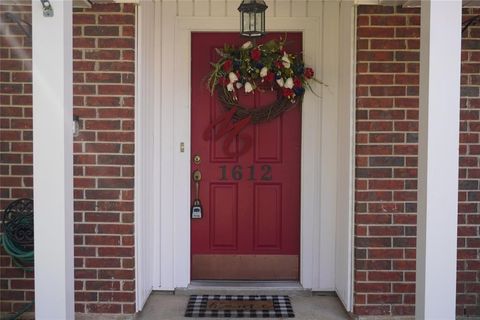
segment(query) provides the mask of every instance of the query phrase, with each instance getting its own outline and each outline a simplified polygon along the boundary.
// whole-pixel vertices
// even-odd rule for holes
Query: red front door
[[[205,140],[201,135],[213,121],[226,112],[215,95],[211,96],[204,79],[210,70],[210,63],[219,60],[215,48],[223,48],[224,44],[240,45],[247,40],[235,33],[192,33],[192,64],[191,69],[192,101],[192,172],[199,169],[201,176],[199,197],[203,208],[202,218],[191,220],[191,278],[195,280],[202,279],[259,280],[299,280],[300,225],[300,162],[301,140],[301,110],[297,106],[270,122],[248,126],[240,133],[250,136],[252,145],[246,153],[229,155],[222,150],[224,137],[217,141]],[[276,100],[274,91],[257,94],[241,94],[239,98],[243,105],[260,107]],[[299,54],[302,48],[302,33],[287,33],[287,51]],[[274,38],[285,37],[284,33],[272,33],[257,41],[261,43]],[[243,141],[237,137],[231,146],[231,150],[242,148]],[[193,160],[196,155],[200,158],[196,165]],[[192,199],[194,194],[194,186],[192,181]]]

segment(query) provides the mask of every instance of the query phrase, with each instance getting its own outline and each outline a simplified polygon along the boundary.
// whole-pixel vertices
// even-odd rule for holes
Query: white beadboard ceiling
[[[76,8],[91,8],[92,4],[95,3],[138,3],[145,0],[72,0],[73,7]],[[32,0],[0,0],[1,4],[8,5],[23,5],[30,4]],[[159,1],[157,0],[148,0],[151,1]]]
[[[421,0],[354,0],[355,4],[360,5],[384,5],[410,7],[420,7]],[[137,4],[143,1],[155,2],[156,1],[162,1],[160,0],[73,0],[73,6],[76,8],[90,8],[93,3],[135,3]],[[463,7],[480,7],[480,0],[463,0]],[[4,4],[20,4],[24,3],[31,2],[31,0],[0,0]],[[180,1],[196,1],[194,0],[177,0]],[[310,0],[313,1],[322,1],[320,0]],[[242,0],[238,0],[239,4]],[[342,0],[336,0],[339,1],[344,1]]]
[[[404,7],[420,7],[421,0],[353,0],[358,5],[384,5],[397,6],[401,5]],[[145,0],[74,0],[74,4],[78,3],[79,7],[82,3],[90,4],[88,3],[110,3],[114,2],[119,3],[138,3]],[[480,0],[463,0],[463,7],[480,7]],[[148,1],[161,1],[159,0],[146,0]],[[238,0],[239,4],[242,0]],[[336,0],[341,1],[343,0]]]
[[[355,3],[359,5],[391,5],[396,6],[401,5],[405,7],[420,7],[421,0],[354,0]],[[145,0],[74,0],[74,3],[82,3],[80,2],[87,3],[91,2],[98,3],[110,3],[114,2],[121,3],[138,3]],[[480,7],[480,0],[463,0],[463,7]],[[146,0],[148,1],[161,1],[159,0]],[[240,2],[242,0],[237,0]],[[336,0],[341,1],[343,0]]]

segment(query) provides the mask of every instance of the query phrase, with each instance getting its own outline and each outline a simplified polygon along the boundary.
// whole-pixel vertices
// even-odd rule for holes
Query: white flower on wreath
[[[253,91],[253,87],[250,82],[246,82],[245,85],[245,93],[249,93]]]
[[[280,78],[276,80],[276,81],[279,86],[279,87],[283,87],[284,86],[284,82],[283,78]]]
[[[233,83],[229,83],[228,85],[227,83],[227,89],[229,92],[233,92],[234,90],[234,88]]]
[[[230,72],[229,75],[229,79],[230,83],[234,83],[234,82],[238,81],[238,77],[237,76],[234,72]]]
[[[292,78],[288,78],[285,82],[284,87],[287,88],[292,89],[294,85],[293,79]]]
[[[267,67],[263,67],[260,71],[260,77],[264,78],[265,77],[266,77],[268,73],[268,69]]]
[[[288,69],[289,68],[290,68],[291,63],[287,53],[285,51],[284,54],[282,58],[282,62],[284,67]]]
[[[240,82],[236,82],[236,88],[239,89],[244,85]]]
[[[241,47],[243,49],[249,49],[253,47],[253,45],[251,41],[248,41],[244,43]]]

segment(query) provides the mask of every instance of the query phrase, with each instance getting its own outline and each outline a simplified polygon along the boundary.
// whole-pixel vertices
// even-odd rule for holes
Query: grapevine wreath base
[[[208,85],[212,95],[216,92],[219,100],[228,112],[234,112],[232,118],[234,122],[246,119],[251,123],[256,124],[269,121],[279,116],[284,112],[296,106],[300,106],[307,88],[313,92],[309,81],[320,82],[313,77],[314,73],[312,68],[306,68],[301,56],[286,52],[285,47],[286,42],[283,38],[279,40],[273,40],[257,45],[249,41],[238,48],[226,45],[221,49],[217,49],[220,59],[215,63],[211,63],[212,69],[208,77]],[[247,94],[256,92],[261,93],[267,91],[276,91],[277,99],[270,104],[256,108],[251,108],[244,106],[239,102],[237,92],[241,90]]]
[[[221,87],[217,91],[219,100],[227,111],[236,110],[232,118],[235,122],[243,119],[250,118],[250,122],[253,124],[257,124],[270,121],[281,115],[284,112],[296,106],[297,105],[288,99],[288,98],[281,96],[281,91],[277,91],[277,100],[265,106],[262,106],[258,108],[251,108],[242,106],[238,101],[234,99],[226,92]]]

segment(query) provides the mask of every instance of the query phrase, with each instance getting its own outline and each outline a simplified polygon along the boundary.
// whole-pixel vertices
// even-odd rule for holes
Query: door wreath
[[[301,56],[286,52],[284,39],[269,41],[263,44],[254,45],[250,40],[238,48],[226,44],[223,49],[215,49],[221,58],[216,63],[211,63],[212,69],[208,76],[208,86],[212,95],[217,93],[219,99],[227,111],[233,111],[233,122],[249,118],[251,123],[256,124],[272,120],[291,108],[302,102],[306,89],[308,89],[314,93],[310,83],[312,81],[320,82],[314,78],[314,72],[312,68],[306,67]],[[240,104],[237,94],[240,89],[247,93],[264,92],[268,90],[277,92],[277,98],[273,103],[257,108],[248,108]]]

